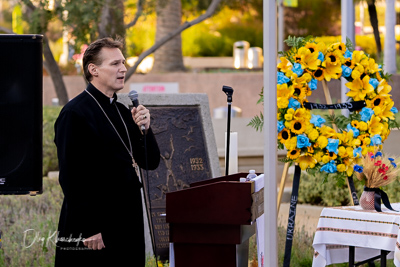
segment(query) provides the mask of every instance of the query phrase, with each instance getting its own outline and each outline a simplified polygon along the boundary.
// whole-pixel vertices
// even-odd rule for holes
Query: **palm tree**
[[[184,71],[185,69],[183,63],[181,34],[177,34],[177,35],[157,50],[154,54],[154,64],[152,72],[167,72]],[[182,9],[181,0],[158,0],[156,4],[157,19],[156,42],[181,25]]]

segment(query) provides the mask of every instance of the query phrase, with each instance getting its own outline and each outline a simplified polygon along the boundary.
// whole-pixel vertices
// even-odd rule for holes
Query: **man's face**
[[[103,48],[100,52],[100,56],[103,61],[101,65],[97,66],[98,76],[93,78],[96,79],[96,84],[106,90],[110,90],[117,91],[123,89],[125,76],[127,70],[125,66],[125,59],[121,52],[118,48]]]

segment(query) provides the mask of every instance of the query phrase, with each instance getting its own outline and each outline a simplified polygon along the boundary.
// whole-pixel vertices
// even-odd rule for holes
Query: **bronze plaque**
[[[150,110],[151,118],[151,126],[159,145],[161,158],[159,167],[153,171],[148,171],[148,180],[147,182],[145,170],[143,173],[144,186],[147,193],[146,196],[147,206],[151,219],[152,234],[157,256],[163,261],[169,259],[169,226],[166,222],[165,212],[166,210],[166,193],[188,188],[190,183],[201,181],[212,178],[212,173],[209,160],[200,110],[200,107],[180,106],[181,107],[161,106],[154,107],[146,106]]]

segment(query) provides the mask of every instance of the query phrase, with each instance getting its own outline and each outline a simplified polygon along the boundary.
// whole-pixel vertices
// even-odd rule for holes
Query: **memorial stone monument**
[[[167,260],[169,255],[169,225],[165,222],[166,193],[188,188],[189,184],[220,176],[220,170],[216,144],[209,108],[208,98],[206,94],[139,94],[139,102],[149,109],[151,116],[151,126],[159,145],[161,158],[159,167],[155,170],[146,172],[142,169],[142,179],[145,191],[144,201],[147,211],[145,218],[150,214],[151,226],[149,231],[156,254],[162,260]],[[127,106],[133,105],[127,94],[119,94],[118,100]],[[147,237],[146,243],[151,242]]]

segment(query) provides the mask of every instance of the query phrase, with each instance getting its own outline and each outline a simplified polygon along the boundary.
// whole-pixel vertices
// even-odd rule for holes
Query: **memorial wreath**
[[[335,175],[340,181],[344,181],[346,177],[353,175],[353,165],[369,152],[374,152],[375,147],[381,148],[383,142],[387,139],[391,129],[400,126],[396,123],[394,115],[399,111],[395,108],[390,92],[392,88],[387,81],[389,75],[385,74],[381,66],[376,63],[374,59],[362,51],[356,51],[350,41],[333,43],[328,45],[323,42],[317,42],[314,37],[289,37],[285,42],[291,47],[287,52],[279,52],[282,56],[277,66],[277,108],[278,148],[288,150],[284,162],[298,163],[300,168],[314,174],[319,171]],[[310,103],[307,99],[317,87],[318,81],[322,82],[324,87],[328,91],[327,82],[343,77],[347,81],[346,86],[349,90],[347,94],[349,102],[336,104],[329,103],[325,104]],[[331,114],[324,117],[312,114],[312,109],[349,109],[349,116]]]

